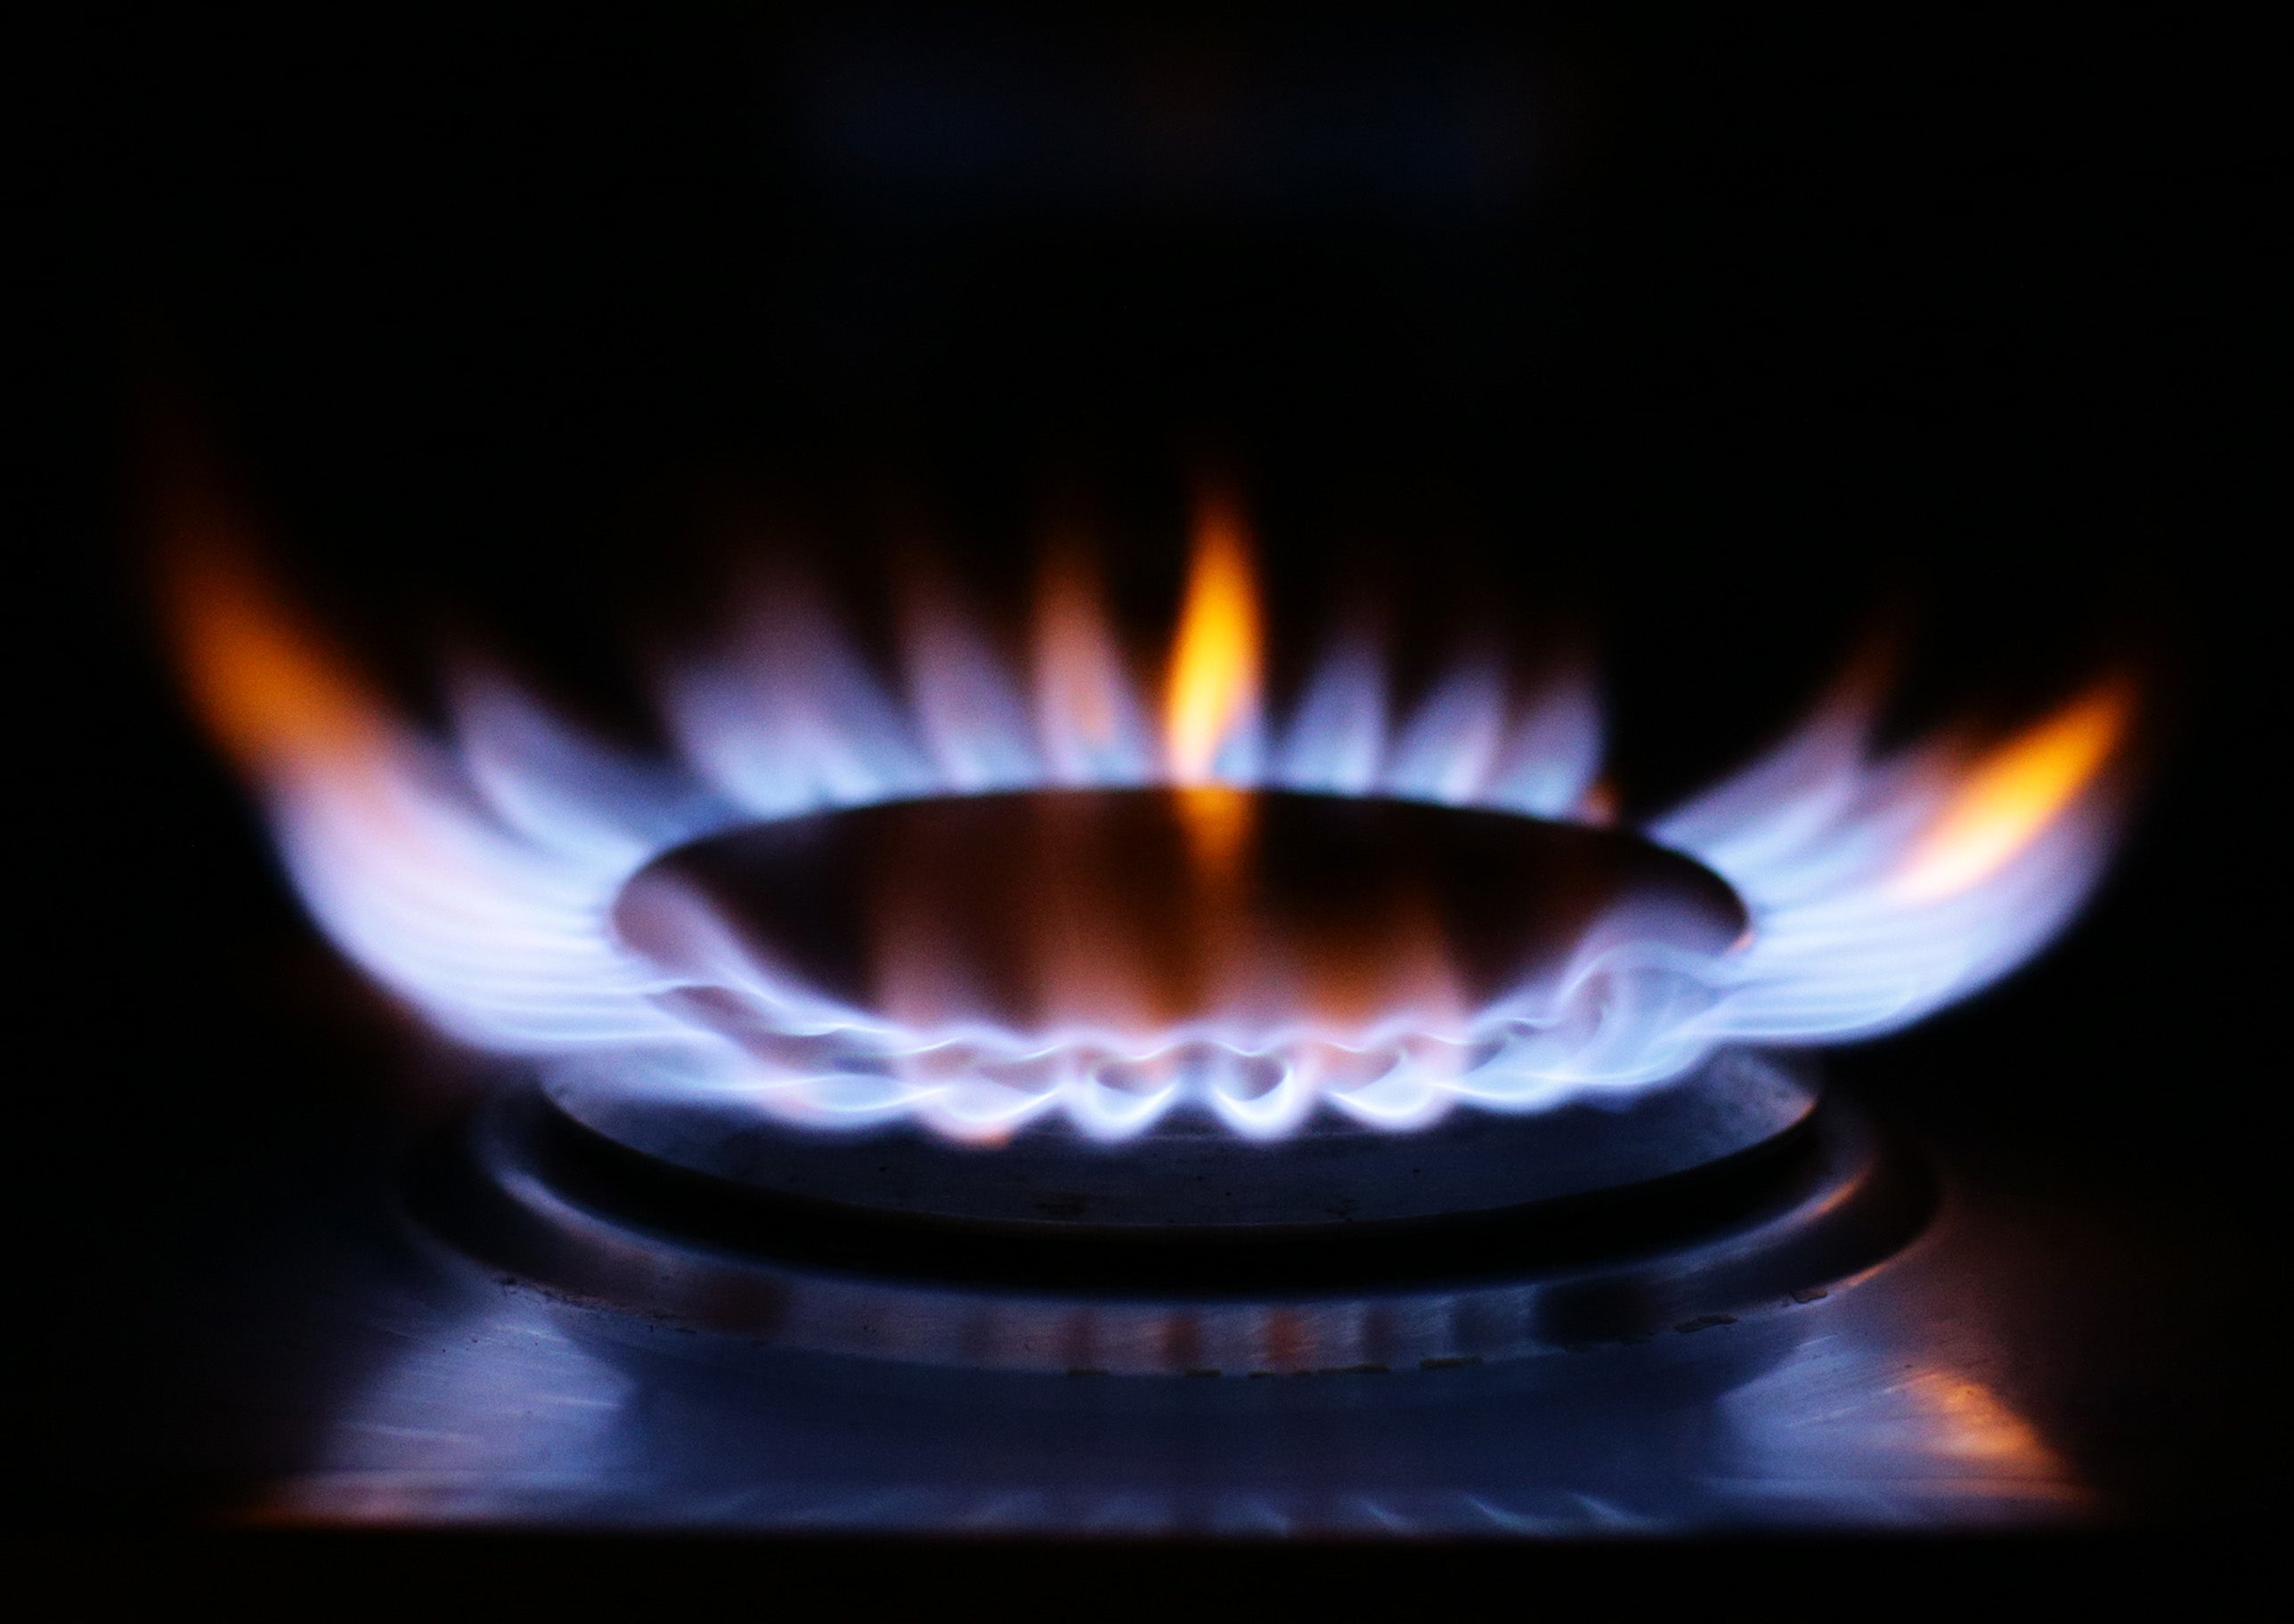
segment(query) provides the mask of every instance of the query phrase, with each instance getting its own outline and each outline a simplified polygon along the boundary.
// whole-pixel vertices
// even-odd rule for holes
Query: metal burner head
[[[1622,1190],[1704,1167],[1776,1140],[1808,1116],[1815,1091],[1771,1062],[1731,1053],[1665,1083],[1437,1120],[1524,1038],[1503,1012],[1525,988],[1566,977],[1603,943],[1720,954],[1745,932],[1745,912],[1729,888],[1694,863],[1629,834],[1429,804],[1216,789],[1042,792],[880,805],[720,834],[671,851],[632,879],[614,911],[622,938],[682,984],[662,995],[809,1085],[841,1068],[858,1090],[995,1087],[1019,1102],[1009,1130],[964,1138],[890,1111],[866,1133],[826,1134],[773,1111],[769,1088],[683,1086],[636,1062],[557,1068],[548,1093],[572,1123],[649,1158],[761,1193],[975,1224],[1221,1231],[1416,1222]],[[1420,1101],[1415,1120],[1376,1112],[1395,1099]],[[818,1002],[809,1011],[785,1001],[793,986]]]

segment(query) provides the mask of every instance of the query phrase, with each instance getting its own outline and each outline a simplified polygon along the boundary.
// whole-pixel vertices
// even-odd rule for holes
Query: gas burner
[[[1878,747],[1879,685],[1860,663],[1764,757],[1672,810],[1621,827],[1590,672],[1468,657],[1401,703],[1375,643],[1338,637],[1296,687],[1270,686],[1239,508],[1207,502],[1184,603],[1160,683],[1147,678],[1072,556],[1049,562],[1027,664],[921,589],[889,670],[860,654],[818,592],[775,589],[659,681],[665,750],[643,757],[590,736],[494,672],[460,673],[439,732],[401,717],[233,548],[231,516],[201,509],[178,526],[172,596],[192,695],[262,794],[288,873],[327,936],[435,1031],[504,1064],[408,1172],[334,1336],[346,1363],[311,1458],[280,1474],[266,1514],[293,1518],[765,1529],[1506,1533],[2053,1516],[2084,1505],[2080,1481],[2001,1387],[1975,1266],[1992,1245],[1913,1159],[1815,1084],[1800,1052],[1899,1029],[1996,981],[2038,952],[2084,902],[2111,849],[2136,696],[2109,676],[2020,729]]]
[[[1517,694],[1493,662],[1468,659],[1393,724],[1377,648],[1342,638],[1287,706],[1265,694],[1261,626],[1239,508],[1208,500],[1159,707],[1151,699],[1074,559],[1047,569],[1030,681],[1016,681],[977,629],[928,598],[907,630],[906,702],[895,699],[816,597],[792,588],[759,603],[728,647],[670,675],[663,704],[680,759],[647,763],[609,750],[493,678],[466,677],[445,741],[404,725],[217,538],[228,516],[188,524],[176,591],[191,679],[212,723],[263,786],[291,873],[321,925],[373,976],[453,1039],[541,1064],[562,1105],[603,1132],[718,1173],[731,1146],[772,1143],[769,1123],[818,1135],[825,1162],[852,1131],[906,1122],[959,1144],[1013,1147],[1054,1116],[1086,1141],[1147,1135],[1175,1111],[1245,1141],[1318,1134],[1332,1116],[1398,1135],[1430,1133],[1460,1108],[1527,1116],[1676,1088],[1722,1051],[1840,1042],[1897,1029],[1987,985],[2037,952],[2085,898],[2110,848],[2133,692],[2106,678],[2048,717],[1982,749],[1961,735],[1875,757],[1876,685],[1853,675],[1768,758],[1634,832],[1608,828],[1615,799],[1599,777],[1599,711],[1582,672]]]
[[[2111,849],[2135,694],[2108,677],[2018,732],[1877,750],[1878,686],[1861,666],[1765,758],[1638,829],[1617,828],[1591,678],[1574,670],[1519,689],[1492,660],[1464,660],[1394,717],[1382,654],[1340,637],[1296,692],[1269,694],[1240,509],[1209,501],[1159,702],[1071,557],[1048,568],[1026,678],[944,601],[916,597],[896,691],[805,590],[769,594],[722,645],[663,676],[668,759],[612,750],[494,676],[464,674],[443,737],[403,721],[227,546],[228,516],[186,526],[174,587],[189,678],[209,721],[261,787],[289,873],[329,937],[441,1033],[512,1065],[407,1182],[426,1297],[405,1347],[343,1413],[334,1462],[289,1493],[303,1514],[372,1516],[378,1500],[443,1515],[782,1517],[719,1480],[834,1436],[820,1480],[874,1484],[837,1526],[973,1527],[978,1496],[906,1499],[921,1470],[896,1448],[857,1477],[841,1450],[905,1403],[965,1478],[1029,1473],[1016,1408],[1073,1410],[1075,1492],[1046,1525],[1184,1527],[1234,1514],[1297,1530],[1354,1526],[1321,1502],[1333,1465],[1423,1407],[1452,1483],[1517,1483],[1563,1437],[1566,1482],[1607,1482],[1621,1434],[1673,1460],[1681,1427],[1737,1413],[1656,1517],[1763,1492],[1808,1466],[1791,1441],[1846,1360],[1910,1482],[1954,1456],[1952,1416],[1986,1417],[1986,1506],[2020,1474],[2062,1475],[1981,1390],[1943,1376],[1902,1390],[1899,1315],[1920,1296],[1929,1180],[1782,1054],[1899,1029],[1997,980],[2043,947],[2086,897]],[[1413,1501],[1412,1527],[1458,1530],[1584,1514],[1582,1493]],[[471,1473],[440,1472],[442,1436],[484,1452],[509,1412],[541,1417]],[[560,1462],[651,1461],[681,1499],[585,1466],[569,1490]],[[1137,1512],[1138,1462],[1177,1472],[1169,1502]],[[1240,1379],[1070,1383],[1065,1374]],[[565,1427],[606,1426],[568,1456]]]
[[[1409,1140],[1356,1129],[1262,1147],[1215,1133],[1152,1134],[1110,1147],[1053,1134],[997,1154],[952,1145],[914,1129],[824,1149],[816,1139],[656,1135],[657,1155],[584,1125],[533,1086],[506,1087],[419,1163],[410,1190],[415,1214],[457,1252],[545,1295],[778,1351],[1004,1372],[1208,1376],[1386,1374],[1512,1361],[1731,1323],[1789,1310],[1883,1261],[1918,1231],[1932,1205],[1923,1170],[1768,1057],[1735,1052],[1681,1087],[1607,1119],[1594,1107],[1524,1120],[1468,1115]]]

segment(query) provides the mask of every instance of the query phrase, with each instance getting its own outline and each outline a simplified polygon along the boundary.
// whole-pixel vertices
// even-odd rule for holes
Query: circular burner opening
[[[1720,952],[1746,929],[1745,910],[1726,883],[1695,862],[1628,833],[1418,802],[1211,788],[1040,792],[885,804],[747,827],[672,849],[632,879],[614,914],[622,939],[664,969],[718,995],[720,1020],[769,1019],[722,982],[724,931],[777,978],[860,1019],[892,1024],[924,1041],[988,1027],[1021,1039],[1091,1035],[1116,1052],[1152,1053],[1178,1032],[1208,1031],[1245,1050],[1307,1027],[1342,1043],[1402,1027],[1463,1029],[1478,1011],[1558,970],[1593,939],[1639,938],[1701,952]]]

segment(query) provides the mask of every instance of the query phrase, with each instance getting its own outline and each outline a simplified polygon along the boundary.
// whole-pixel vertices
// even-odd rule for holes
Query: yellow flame
[[[183,678],[192,704],[213,736],[244,769],[266,775],[306,766],[342,765],[371,754],[382,726],[378,706],[322,634],[294,612],[248,560],[250,550],[242,524],[220,504],[182,494],[162,521],[167,611]]]
[[[1964,891],[1999,871],[2039,837],[2092,782],[2122,741],[2135,710],[2131,687],[2116,678],[2095,686],[2053,715],[1991,751],[1967,773],[1910,857],[1897,882],[1899,893],[1916,900],[1932,900]]]
[[[1260,620],[1242,516],[1231,499],[1215,494],[1201,504],[1196,517],[1193,561],[1170,670],[1164,721],[1173,781],[1183,785],[1210,784],[1217,754],[1238,728],[1255,718],[1260,692]]]

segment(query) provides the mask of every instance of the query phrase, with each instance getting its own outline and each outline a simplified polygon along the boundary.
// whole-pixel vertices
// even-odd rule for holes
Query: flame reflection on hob
[[[1156,1026],[1103,1019],[1023,1030],[985,1019],[903,1021],[898,995],[855,1004],[800,983],[726,933],[714,989],[635,950],[612,926],[625,881],[669,848],[738,826],[890,801],[1058,787],[1177,786],[1205,894],[1245,843],[1258,788],[1437,803],[1553,820],[1602,823],[1601,720],[1591,678],[1582,670],[1520,694],[1488,660],[1466,660],[1397,715],[1379,648],[1363,637],[1336,638],[1299,694],[1278,712],[1264,689],[1264,640],[1241,506],[1229,492],[1200,502],[1193,569],[1159,702],[1131,670],[1081,552],[1055,552],[1045,570],[1025,677],[946,599],[914,592],[897,686],[844,639],[827,605],[800,587],[757,598],[716,648],[665,674],[660,697],[679,760],[639,760],[590,737],[500,675],[471,670],[455,683],[449,734],[432,737],[391,712],[320,631],[256,572],[233,515],[185,498],[170,512],[168,601],[191,694],[208,727],[258,787],[297,889],[333,942],[442,1033],[481,1049],[619,1072],[638,1086],[741,1093],[779,1119],[834,1127],[912,1117],[950,1137],[991,1143],[1049,1114],[1101,1138],[1135,1134],[1183,1104],[1208,1109],[1238,1134],[1279,1138],[1326,1106],[1381,1128],[1422,1127],[1460,1103],[1513,1111],[1665,1083],[1729,1043],[1831,1043],[1897,1029],[1985,986],[2038,952],[2078,907],[2107,856],[2135,692],[2109,678],[2020,734],[1981,746],[1956,735],[1883,754],[1873,746],[1878,685],[1845,680],[1776,749],[1641,832],[1723,876],[1745,901],[1752,927],[1723,947],[1650,922],[1590,931],[1564,964],[1495,998],[1465,999],[1436,940],[1397,942],[1423,992],[1403,1011],[1297,1010],[1287,1023],[1240,1025],[1216,1007]],[[780,1045],[745,1044],[692,1018],[696,994],[728,991],[770,1015]],[[1071,969],[1085,1011],[1127,1008],[1119,968],[1082,956]],[[877,946],[891,981],[933,956],[891,922]]]

